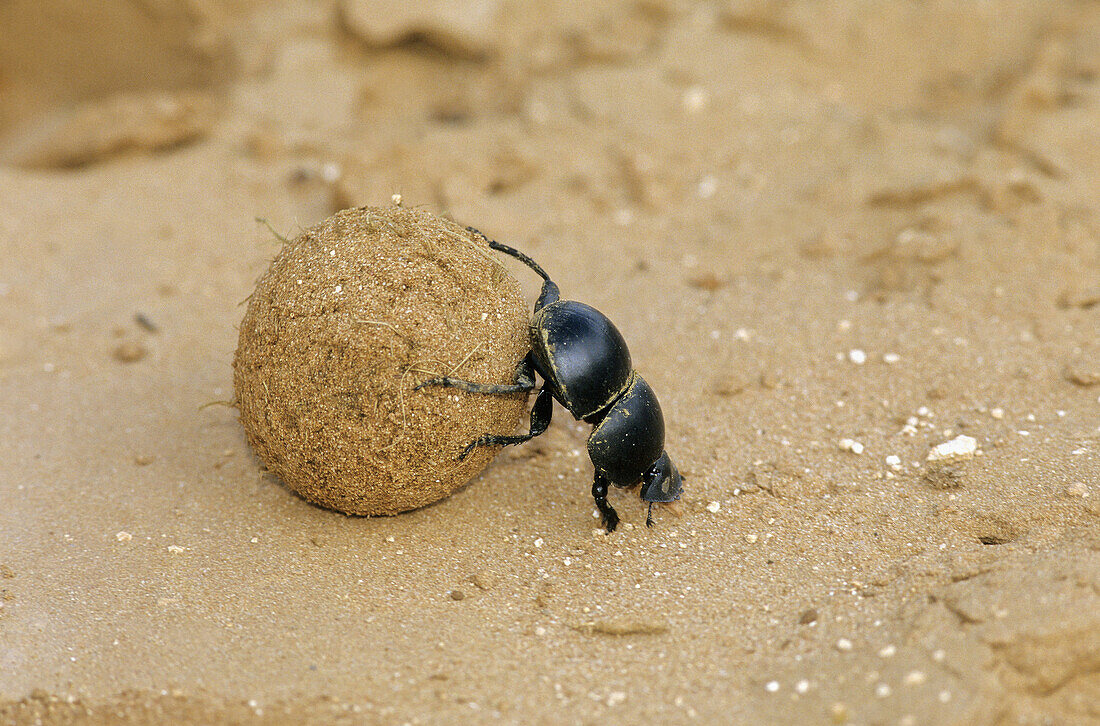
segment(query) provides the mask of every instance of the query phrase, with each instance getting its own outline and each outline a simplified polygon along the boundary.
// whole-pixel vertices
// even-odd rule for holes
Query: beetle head
[[[640,496],[643,501],[668,503],[678,500],[682,493],[682,477],[666,452],[662,452],[661,456],[643,476]]]

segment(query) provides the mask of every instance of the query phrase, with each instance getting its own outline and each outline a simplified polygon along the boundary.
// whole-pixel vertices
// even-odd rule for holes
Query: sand
[[[1092,723],[1100,720],[1100,201],[1100,6],[1085,2],[584,2],[521,12],[507,2],[441,3],[438,17],[401,16],[366,0],[115,3],[118,12],[75,12],[76,2],[6,3],[0,27],[19,27],[18,42],[0,43],[0,707],[0,722],[365,723],[781,723],[924,724]],[[615,321],[666,413],[667,449],[685,475],[684,517],[644,529],[644,509],[622,491],[612,496],[625,524],[611,537],[595,532],[584,427],[559,409],[545,436],[500,454],[474,482],[437,504],[391,518],[352,518],[308,505],[260,467],[228,405],[241,304],[280,247],[258,216],[288,238],[346,206],[388,203],[392,194],[530,252],[572,298],[594,305]],[[970,436],[950,460],[927,461],[931,450]],[[531,302],[538,280],[508,260]],[[37,6],[73,23],[36,23]],[[55,128],[83,129],[81,150]],[[121,120],[89,132],[97,113]],[[183,124],[172,108],[202,109]]]

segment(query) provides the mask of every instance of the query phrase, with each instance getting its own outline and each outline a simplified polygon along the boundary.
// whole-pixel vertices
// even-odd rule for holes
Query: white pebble
[[[1004,417],[1004,412],[1003,408],[997,407],[991,409],[989,413],[990,413],[991,417],[997,420],[1002,420]]]
[[[889,697],[891,695],[892,691],[889,685],[884,683],[881,683],[876,686],[875,692],[878,697],[883,698]]]
[[[706,508],[709,512],[714,513],[718,513],[721,508],[721,504],[717,501],[712,501],[707,504]]]
[[[743,536],[749,544],[753,544],[757,542],[758,538],[757,534],[747,534]]]
[[[836,643],[836,648],[841,651],[851,651],[853,648],[853,643],[849,639],[845,638],[840,638]]]
[[[796,692],[800,694],[804,694],[808,692],[810,685],[808,680],[803,679],[797,682],[795,686]]]
[[[126,531],[120,531],[116,533],[116,540],[120,542],[128,541],[132,540],[132,534]]]
[[[888,645],[879,650],[879,656],[883,658],[887,658],[891,657],[895,655],[897,650],[894,645]]]
[[[175,555],[177,555],[183,552],[183,548],[178,545],[168,545],[168,551]]]
[[[927,681],[927,675],[923,672],[915,669],[907,674],[904,680],[905,684],[913,686],[920,685]]]
[[[901,358],[899,354],[890,352],[883,355],[883,359],[884,363],[889,364],[895,364],[899,362]]]
[[[838,441],[838,445],[841,450],[848,451],[858,455],[863,453],[865,446],[861,443],[849,438],[843,438]]]
[[[928,453],[927,461],[935,461],[959,459],[968,459],[974,456],[977,450],[977,442],[975,438],[965,435],[961,435],[949,441],[936,446]]]
[[[773,693],[779,691],[780,685],[778,681],[773,680],[768,682],[765,686],[765,688],[768,692]]]
[[[848,357],[851,362],[858,365],[861,365],[865,363],[867,359],[866,353],[860,349],[853,349],[848,352]]]

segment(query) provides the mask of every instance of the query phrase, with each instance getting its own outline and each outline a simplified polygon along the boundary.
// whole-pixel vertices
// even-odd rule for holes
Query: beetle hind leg
[[[528,434],[522,435],[505,436],[489,434],[481,437],[470,443],[460,455],[459,460],[464,460],[477,446],[505,446],[523,443],[544,433],[550,424],[553,410],[553,398],[549,389],[544,387],[538,395],[530,415],[530,430]]]

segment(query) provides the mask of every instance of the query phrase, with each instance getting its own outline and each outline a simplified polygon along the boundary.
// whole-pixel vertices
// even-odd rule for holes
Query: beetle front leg
[[[596,472],[592,488],[592,493],[596,506],[600,512],[605,529],[609,533],[614,532],[618,525],[619,521],[619,517],[616,511],[607,501],[608,481],[600,474]]]
[[[488,395],[501,395],[527,392],[532,391],[535,385],[533,364],[529,353],[520,363],[517,368],[514,384],[490,384],[475,382],[444,376],[437,377],[426,380],[416,385],[413,390],[418,390],[428,387],[446,387],[455,388],[470,393]]]

